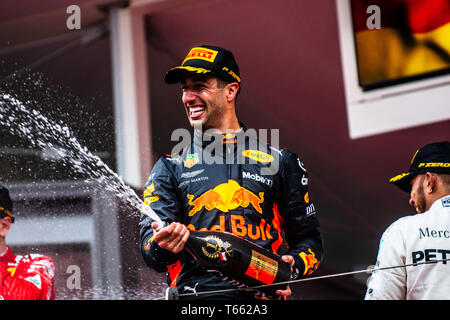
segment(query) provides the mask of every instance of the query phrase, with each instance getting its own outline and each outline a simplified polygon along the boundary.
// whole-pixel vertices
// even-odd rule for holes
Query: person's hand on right
[[[173,222],[169,225],[157,231],[158,227],[158,222],[152,222],[152,229],[154,230],[154,234],[153,239],[160,247],[170,251],[175,254],[176,254],[182,251],[190,235],[189,230],[186,226],[182,224],[177,222]]]

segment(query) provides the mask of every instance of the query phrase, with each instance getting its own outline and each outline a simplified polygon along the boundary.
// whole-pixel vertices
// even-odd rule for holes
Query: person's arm
[[[369,281],[365,297],[366,300],[404,300],[406,297],[406,268],[392,268],[394,269],[380,270],[373,272]],[[399,266],[404,265],[406,261],[404,243],[401,237],[401,233],[398,227],[398,222],[391,225],[383,234],[380,241],[378,254],[377,257],[376,268]]]
[[[144,200],[145,204],[150,206],[166,225],[162,235],[166,235],[170,237],[168,229],[171,223],[179,221],[179,215],[183,212],[176,192],[176,182],[172,171],[164,158],[160,158],[153,168],[150,176],[146,184],[144,194]],[[158,243],[161,239],[161,234],[155,239],[156,234],[152,226],[155,227],[155,220],[142,213],[140,221],[140,245],[142,254],[146,264],[156,271],[161,272],[167,271],[167,266],[173,264],[178,260],[179,256],[171,251],[160,246]]]
[[[309,196],[308,189],[308,176],[305,167],[295,154],[287,151],[286,157],[282,163],[280,169],[280,173],[282,181],[281,199],[279,207],[280,214],[283,220],[283,227],[289,249],[288,255],[290,255],[294,258],[293,277],[306,277],[316,270],[321,260],[323,252],[323,246],[322,239],[319,227],[319,222],[316,215],[316,209]]]

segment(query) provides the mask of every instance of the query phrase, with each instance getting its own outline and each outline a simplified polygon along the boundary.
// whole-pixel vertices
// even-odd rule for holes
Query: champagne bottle
[[[251,287],[276,283],[290,280],[291,274],[291,268],[289,264],[281,260],[281,257],[262,247],[229,233],[209,231],[200,232],[198,231],[190,231],[190,236],[185,247],[192,256],[203,266],[208,270],[218,271],[226,281],[232,279],[232,284],[238,282],[240,287]],[[271,298],[277,298],[275,291],[279,289],[286,289],[287,284],[263,287],[256,290],[262,295]]]

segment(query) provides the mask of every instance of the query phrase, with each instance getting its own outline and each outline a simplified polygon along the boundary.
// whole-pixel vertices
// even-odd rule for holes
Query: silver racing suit
[[[429,210],[423,213],[401,218],[392,224],[384,233],[380,241],[376,267],[387,267],[414,264],[411,266],[375,271],[370,278],[365,298],[367,300],[390,300],[394,299],[415,300],[433,299],[437,300],[450,299],[450,261],[436,262],[440,260],[450,259],[450,194],[433,202]]]

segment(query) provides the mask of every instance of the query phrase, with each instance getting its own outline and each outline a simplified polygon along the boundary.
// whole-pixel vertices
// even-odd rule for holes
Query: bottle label
[[[205,237],[205,244],[202,248],[202,252],[204,256],[210,259],[219,259],[222,261],[227,261],[227,255],[231,258],[231,244],[226,241],[224,241],[218,237],[213,235]]]
[[[248,268],[245,273],[247,275],[265,284],[272,284],[276,277],[278,270],[278,263],[277,261],[266,256],[252,249],[252,255],[250,264]]]

